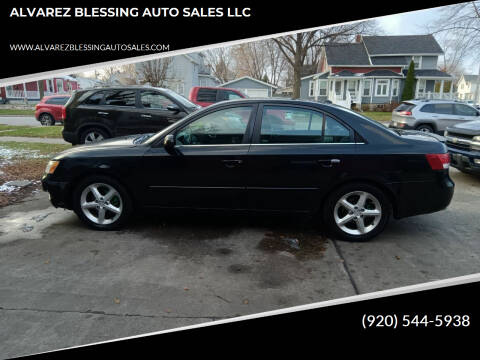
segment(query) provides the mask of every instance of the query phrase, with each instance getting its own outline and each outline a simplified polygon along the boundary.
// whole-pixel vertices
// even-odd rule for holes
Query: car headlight
[[[444,131],[444,137],[448,136],[448,131]]]
[[[474,136],[472,139],[473,141],[480,142],[480,136]]]
[[[472,138],[471,149],[474,150],[480,151],[480,136],[475,136]]]
[[[59,161],[56,161],[52,160],[48,162],[46,167],[45,169],[45,173],[48,174],[53,174],[57,167],[58,167],[59,163]]]

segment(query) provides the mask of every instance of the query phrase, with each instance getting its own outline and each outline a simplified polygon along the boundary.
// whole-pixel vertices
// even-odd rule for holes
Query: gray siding
[[[270,86],[259,83],[250,79],[240,79],[240,80],[229,83],[224,87],[239,89],[239,90],[246,89],[267,89],[268,91],[268,95],[270,98],[273,94],[272,93],[272,87]]]
[[[313,78],[306,78],[308,79],[301,80],[300,97],[301,99],[310,100],[314,100],[314,98],[309,96],[309,84],[312,79]]]

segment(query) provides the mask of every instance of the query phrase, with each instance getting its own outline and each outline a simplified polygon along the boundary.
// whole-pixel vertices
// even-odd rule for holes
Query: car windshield
[[[189,101],[188,99],[181,95],[169,89],[161,89],[170,95],[172,97],[179,102],[184,106],[188,108],[199,108],[201,107]]]

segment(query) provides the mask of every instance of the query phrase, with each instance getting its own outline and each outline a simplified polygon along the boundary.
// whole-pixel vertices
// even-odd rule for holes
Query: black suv
[[[92,143],[109,138],[127,135],[156,132],[183,118],[190,113],[196,111],[199,107],[180,95],[168,89],[149,87],[111,87],[75,91],[70,100],[65,106],[63,138],[74,145]]]

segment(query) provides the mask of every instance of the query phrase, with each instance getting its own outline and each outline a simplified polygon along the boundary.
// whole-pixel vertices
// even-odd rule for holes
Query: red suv
[[[35,107],[35,117],[42,125],[47,126],[55,125],[55,122],[63,122],[63,117],[62,110],[64,106],[68,101],[71,95],[53,95],[51,96],[44,96],[41,100]]]
[[[194,103],[203,107],[206,107],[214,103],[226,100],[230,100],[242,98],[247,98],[247,96],[238,90],[230,88],[208,87],[202,87],[196,86],[191,89],[189,96],[189,100]]]

